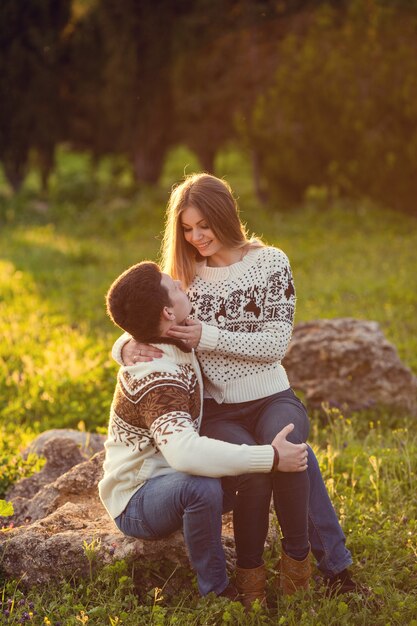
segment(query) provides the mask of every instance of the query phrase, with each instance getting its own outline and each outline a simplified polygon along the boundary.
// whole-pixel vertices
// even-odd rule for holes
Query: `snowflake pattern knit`
[[[194,315],[203,323],[202,335],[197,352],[204,376],[205,389],[219,402],[241,402],[257,399],[287,389],[289,383],[281,361],[285,354],[292,334],[295,305],[295,290],[290,265],[287,257],[281,250],[271,247],[251,249],[240,262],[226,267],[208,267],[205,262],[197,267],[196,276],[189,288],[188,294],[193,305]]]

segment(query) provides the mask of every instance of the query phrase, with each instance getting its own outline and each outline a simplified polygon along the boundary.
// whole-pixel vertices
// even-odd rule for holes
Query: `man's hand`
[[[285,472],[299,472],[307,470],[307,444],[303,443],[299,444],[294,444],[286,440],[286,437],[291,433],[294,428],[294,424],[289,424],[277,434],[271,444],[278,450],[279,458],[278,471]]]

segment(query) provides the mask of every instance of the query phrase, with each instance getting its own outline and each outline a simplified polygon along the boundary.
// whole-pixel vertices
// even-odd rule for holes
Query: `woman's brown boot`
[[[236,568],[236,574],[235,581],[236,587],[239,593],[239,600],[244,606],[246,610],[250,610],[252,602],[258,599],[263,605],[266,601],[265,589],[266,587],[266,572],[265,565],[263,564],[260,566],[252,569]]]
[[[309,582],[311,575],[310,551],[303,561],[299,561],[291,558],[282,550],[280,562],[279,582],[279,586],[284,595],[291,595],[295,593],[299,590],[309,590]]]

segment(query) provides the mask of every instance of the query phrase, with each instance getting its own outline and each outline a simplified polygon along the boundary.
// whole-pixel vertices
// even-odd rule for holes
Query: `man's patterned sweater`
[[[103,479],[99,483],[100,497],[110,516],[114,519],[124,510],[131,497],[146,480],[175,471],[214,477],[243,474],[249,472],[270,472],[273,462],[273,450],[271,445],[254,446],[236,445],[199,436],[202,406],[202,379],[197,359],[193,352],[187,354],[171,344],[157,344],[164,354],[161,359],[120,368],[110,414]]]

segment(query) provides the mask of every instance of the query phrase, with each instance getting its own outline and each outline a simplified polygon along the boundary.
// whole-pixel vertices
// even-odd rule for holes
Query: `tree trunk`
[[[3,161],[3,166],[5,175],[8,182],[12,188],[15,193],[16,193],[20,190],[24,180],[26,173],[27,158],[20,158],[15,156],[10,157],[6,157]]]
[[[255,192],[256,196],[262,204],[266,204],[268,200],[268,193],[266,189],[262,186],[261,179],[261,169],[260,156],[256,149],[252,149],[251,152],[252,167],[254,187]]]
[[[166,147],[160,148],[157,147],[153,149],[147,150],[146,147],[140,146],[134,151],[132,162],[135,175],[136,181],[153,185],[157,184],[162,172],[165,157]]]

